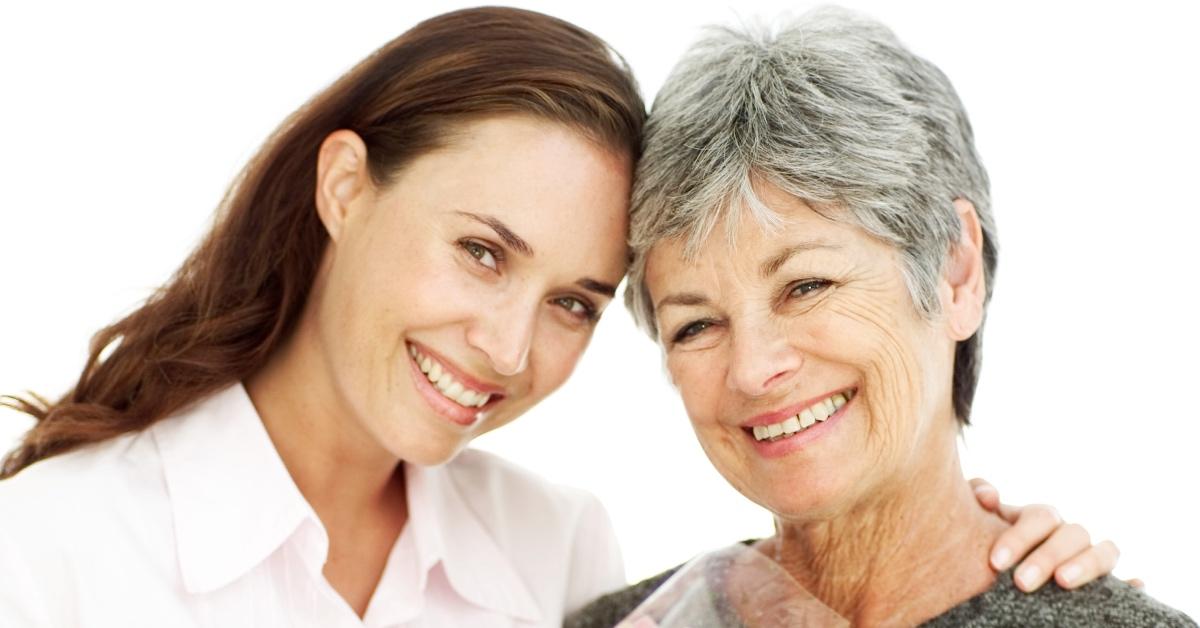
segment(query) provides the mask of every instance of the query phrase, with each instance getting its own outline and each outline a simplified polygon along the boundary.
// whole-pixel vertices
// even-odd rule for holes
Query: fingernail
[[[1041,575],[1040,567],[1031,565],[1023,568],[1018,572],[1017,576],[1020,585],[1026,589],[1031,589],[1037,582]]]
[[[993,553],[991,559],[994,568],[999,571],[1003,571],[1009,566],[1009,562],[1011,559],[1011,551],[1007,548],[1002,547],[996,549]]]
[[[1064,582],[1069,585],[1074,584],[1080,575],[1082,570],[1078,565],[1071,565],[1064,568],[1059,574]]]
[[[995,493],[996,489],[989,485],[979,485],[974,488],[974,490],[977,494],[990,493]]]

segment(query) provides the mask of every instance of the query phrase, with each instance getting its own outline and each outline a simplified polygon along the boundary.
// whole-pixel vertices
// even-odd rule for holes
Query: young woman
[[[373,54],[288,119],[244,170],[221,205],[216,225],[168,284],[137,310],[96,335],[79,381],[61,400],[12,399],[38,422],[4,463],[0,494],[0,625],[45,626],[171,625],[558,625],[564,613],[625,580],[611,527],[595,498],[546,483],[494,457],[463,449],[473,437],[508,423],[559,386],[571,372],[625,270],[628,196],[645,110],[629,71],[595,36],[560,20],[522,10],[489,8],[454,12],[422,23]],[[1031,517],[1007,543],[1018,556],[1054,531],[1056,524]],[[1085,547],[1058,534],[1050,542],[1067,559]]]

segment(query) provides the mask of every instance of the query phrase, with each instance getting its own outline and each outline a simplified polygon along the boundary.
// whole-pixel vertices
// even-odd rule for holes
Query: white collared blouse
[[[390,553],[385,570],[363,618],[359,618],[322,576],[329,541],[323,526],[288,474],[242,386],[237,384],[150,428],[36,463],[0,485],[0,627],[222,627],[559,626],[564,614],[625,583],[620,555],[609,519],[597,499],[583,492],[554,485],[492,455],[470,449],[440,467],[405,466],[410,518]]]

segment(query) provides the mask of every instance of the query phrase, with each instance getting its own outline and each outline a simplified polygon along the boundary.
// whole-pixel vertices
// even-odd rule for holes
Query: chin
[[[440,465],[452,459],[469,444],[470,438],[465,434],[447,433],[436,426],[411,420],[413,415],[406,416],[390,416],[391,421],[382,425],[378,425],[372,430],[378,446],[385,450],[392,457],[405,462],[426,466]]]
[[[424,466],[435,466],[443,464],[450,461],[455,457],[465,448],[464,444],[456,448],[431,451],[415,452],[411,455],[401,456],[401,459],[408,463]]]
[[[470,444],[468,440],[450,442],[439,439],[429,438],[420,443],[406,442],[396,442],[388,444],[387,448],[392,455],[398,459],[408,463],[424,466],[435,466],[443,464],[451,460]]]
[[[853,509],[855,498],[848,487],[836,481],[798,482],[776,482],[768,487],[761,487],[758,495],[763,499],[755,501],[781,519],[798,522],[827,520],[835,518]]]

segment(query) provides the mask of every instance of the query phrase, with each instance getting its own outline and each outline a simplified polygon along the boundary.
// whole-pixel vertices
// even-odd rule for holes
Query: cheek
[[[398,358],[404,351],[403,340],[410,332],[442,326],[464,320],[474,311],[484,308],[482,301],[488,295],[479,288],[477,279],[455,264],[452,257],[432,243],[419,247],[410,247],[402,254],[380,241],[335,264],[322,306],[324,342],[340,371],[359,373],[352,378],[366,386],[381,386],[384,372],[396,368]]]
[[[838,303],[831,311],[829,323],[814,331],[840,354],[834,358],[852,367],[861,373],[865,405],[869,412],[868,434],[882,443],[885,451],[908,439],[912,430],[912,422],[920,416],[922,392],[921,387],[926,368],[918,355],[921,322],[911,313],[893,303],[865,299]]]
[[[391,252],[391,259],[380,254],[363,284],[364,296],[371,301],[371,310],[379,313],[378,323],[386,334],[408,329],[435,326],[488,311],[487,300],[493,296],[485,282],[465,268],[448,243],[431,242],[425,246],[410,248],[401,256]]]
[[[685,410],[694,425],[700,427],[716,420],[718,414],[723,392],[726,388],[723,379],[723,370],[717,348],[702,351],[678,353],[667,357],[667,367],[672,383],[677,389],[685,406]]]
[[[540,323],[539,337],[535,342],[530,362],[534,377],[531,393],[536,398],[532,401],[539,400],[560,387],[572,373],[588,343],[589,338],[587,334],[564,329],[558,321],[544,320]]]

